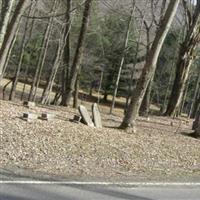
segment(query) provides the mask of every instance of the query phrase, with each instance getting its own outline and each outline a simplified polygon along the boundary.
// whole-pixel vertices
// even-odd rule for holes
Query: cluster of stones
[[[81,122],[88,126],[92,127],[101,128],[102,128],[102,124],[101,117],[98,107],[96,103],[95,102],[92,106],[92,118],[91,118],[89,113],[86,107],[82,105],[80,105],[78,109],[80,114],[80,116],[75,115],[73,121],[77,123]]]
[[[50,121],[54,119],[55,118],[55,114],[47,113],[42,113],[39,117],[37,114],[31,113],[27,112],[29,113],[23,113],[22,119],[26,121],[30,122],[37,119],[41,119],[43,120]],[[36,106],[35,102],[33,102],[27,101],[29,102],[24,102],[24,104],[23,105],[29,108],[32,108]]]

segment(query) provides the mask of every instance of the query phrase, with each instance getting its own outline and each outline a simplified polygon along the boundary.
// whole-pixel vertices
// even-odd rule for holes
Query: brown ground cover
[[[165,117],[150,116],[150,120],[143,118],[139,118],[137,122],[137,133],[130,134],[112,127],[117,127],[120,123],[122,115],[122,111],[116,112],[115,115],[108,115],[108,109],[104,106],[100,107],[102,115],[104,128],[100,129],[88,127],[82,124],[77,124],[69,121],[77,111],[73,109],[55,106],[37,106],[31,109],[26,108],[20,103],[14,103],[6,101],[0,101],[0,168],[10,168],[15,167],[27,169],[37,172],[41,172],[68,177],[72,176],[81,177],[112,178],[121,178],[142,177],[146,178],[157,177],[169,177],[196,176],[200,175],[200,140],[188,136],[187,133],[191,132],[191,122],[183,119],[172,119]],[[32,122],[28,122],[24,121],[20,118],[23,112],[31,112],[39,115],[43,112],[54,113],[57,117],[52,121],[43,121],[39,119]],[[91,103],[82,103],[90,109]]]

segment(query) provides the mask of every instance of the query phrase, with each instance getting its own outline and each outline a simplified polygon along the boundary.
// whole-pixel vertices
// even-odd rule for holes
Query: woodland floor
[[[73,109],[69,108],[54,106],[43,106],[39,105],[31,109],[24,107],[21,103],[5,101],[0,100],[0,168],[10,168],[14,167],[28,169],[37,172],[68,177],[78,177],[111,178],[127,178],[138,177],[145,179],[152,179],[160,178],[200,176],[200,140],[190,137],[192,121],[184,119],[173,119],[165,117],[151,116],[149,120],[140,117],[137,122],[137,133],[133,134],[129,134],[116,128],[111,128],[119,126],[122,116],[122,112],[116,112],[115,115],[108,115],[108,109],[104,106],[99,106],[102,114],[104,128],[100,129],[87,127],[86,125],[69,122],[77,111]],[[38,119],[32,122],[26,122],[21,119],[23,112],[31,112],[39,115],[43,112],[56,113],[56,119],[49,122]],[[91,103],[81,102],[90,109]]]

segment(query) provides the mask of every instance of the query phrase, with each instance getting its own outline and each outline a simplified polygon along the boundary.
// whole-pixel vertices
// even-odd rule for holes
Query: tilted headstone
[[[95,102],[92,106],[92,111],[94,123],[95,127],[100,128],[102,128],[102,122],[100,113],[98,107],[96,103]]]
[[[81,115],[83,123],[91,127],[94,127],[94,123],[93,123],[91,118],[85,106],[80,105],[78,109]]]

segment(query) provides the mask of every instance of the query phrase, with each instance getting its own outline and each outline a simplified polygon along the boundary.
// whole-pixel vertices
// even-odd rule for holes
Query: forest
[[[133,129],[138,115],[148,118],[152,114],[174,118],[181,117],[188,119],[196,119],[195,134],[200,136],[200,59],[199,55],[200,27],[200,0],[127,0],[123,1],[113,0],[1,0],[0,33],[0,89],[1,99],[12,101],[29,101],[44,105],[53,105],[77,108],[82,100],[89,100],[109,106],[109,114],[112,114],[116,107],[123,109],[124,115],[119,128],[124,129]],[[155,109],[151,108],[152,104]]]

